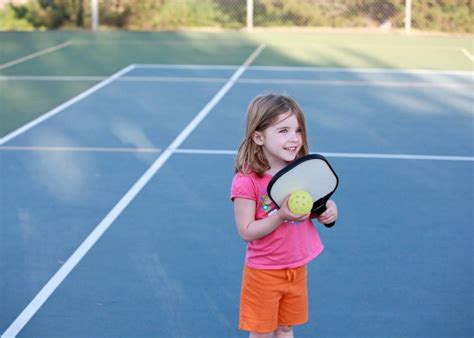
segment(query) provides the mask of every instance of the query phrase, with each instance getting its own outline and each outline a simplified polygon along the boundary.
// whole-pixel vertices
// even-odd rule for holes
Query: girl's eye
[[[301,129],[297,129],[296,131],[297,133],[301,133],[303,131]]]
[[[289,130],[285,129],[282,129],[278,132],[283,133],[285,133]]]

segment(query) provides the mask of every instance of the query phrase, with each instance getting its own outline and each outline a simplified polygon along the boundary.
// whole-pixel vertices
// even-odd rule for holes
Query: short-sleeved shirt
[[[311,219],[307,219],[301,222],[287,222],[283,223],[272,232],[261,238],[248,243],[246,251],[246,264],[250,267],[256,269],[283,269],[299,267],[307,263],[321,253],[323,249],[323,245],[315,227]],[[254,200],[256,204],[255,219],[258,220],[267,217],[277,210],[276,206],[269,197],[267,191],[267,186],[273,176],[265,174],[261,177],[254,173],[245,174],[238,172],[234,177],[231,188],[231,199],[240,198]]]

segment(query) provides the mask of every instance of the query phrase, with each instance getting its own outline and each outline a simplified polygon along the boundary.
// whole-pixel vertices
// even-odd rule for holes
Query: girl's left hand
[[[327,224],[334,222],[337,220],[338,212],[336,203],[332,200],[328,200],[326,204],[326,211],[321,214],[322,215],[317,215],[316,218],[320,223]]]

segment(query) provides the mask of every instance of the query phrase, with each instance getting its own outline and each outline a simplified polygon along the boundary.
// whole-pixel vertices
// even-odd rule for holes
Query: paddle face
[[[275,174],[269,183],[267,191],[272,201],[279,207],[285,198],[287,196],[293,192],[301,190],[308,192],[314,201],[311,213],[322,214],[326,209],[326,203],[337,188],[339,179],[336,174],[324,156],[317,154],[311,154],[301,157]],[[335,223],[325,225],[329,227]]]

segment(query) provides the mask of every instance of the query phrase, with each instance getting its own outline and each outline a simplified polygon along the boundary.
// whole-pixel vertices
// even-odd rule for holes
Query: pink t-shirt
[[[262,238],[249,242],[246,251],[246,263],[249,267],[257,269],[282,269],[299,267],[307,263],[321,253],[323,249],[323,245],[317,232],[310,218],[300,222],[286,222],[279,226],[274,231]],[[232,201],[236,198],[242,198],[256,201],[256,207],[255,220],[263,219],[278,209],[270,199],[267,192],[267,186],[272,176],[265,174],[262,178],[253,172],[247,175],[240,173],[236,173],[233,180],[231,188],[231,197]]]

